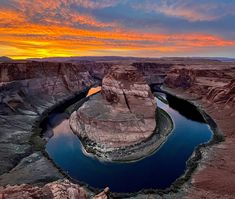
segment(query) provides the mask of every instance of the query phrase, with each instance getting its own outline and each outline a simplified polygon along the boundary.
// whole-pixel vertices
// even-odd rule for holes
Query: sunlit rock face
[[[101,93],[91,96],[89,100],[82,105],[77,111],[73,113],[70,119],[70,124],[73,131],[83,138],[87,138],[101,146],[102,150],[106,151],[121,147],[128,146],[141,142],[151,136],[156,126],[155,118],[156,104],[149,87],[142,76],[134,66],[116,66],[111,68],[110,72],[103,78]]]

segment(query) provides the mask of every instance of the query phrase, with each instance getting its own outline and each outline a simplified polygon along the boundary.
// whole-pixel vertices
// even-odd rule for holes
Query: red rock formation
[[[4,173],[12,171],[22,159],[31,155],[34,151],[35,146],[32,146],[32,142],[31,138],[35,132],[34,133],[35,123],[48,111],[71,98],[87,89],[96,82],[95,81],[88,72],[81,72],[79,67],[72,64],[60,63],[38,62],[23,62],[15,63],[0,63],[0,130],[0,176]],[[47,172],[52,174],[54,179],[58,179],[52,172]],[[42,141],[38,134],[37,139]],[[4,180],[1,179],[1,184],[4,184]],[[41,174],[37,176],[43,176],[42,172]]]
[[[85,199],[89,198],[85,189],[82,187],[76,184],[71,183],[69,180],[60,180],[47,184],[42,187],[25,184],[12,186],[0,187],[0,198],[3,199],[40,199],[44,198],[51,199]],[[105,190],[99,194],[93,197],[95,199],[108,199],[107,195],[110,189],[106,188],[105,189]]]
[[[144,118],[155,118],[155,107],[153,99],[154,98],[149,88],[140,72],[135,69],[137,68],[130,66],[125,66],[125,68],[119,67],[113,67],[110,71],[104,78],[102,82],[102,94],[105,99],[116,107],[124,108],[128,108],[130,112],[138,115],[139,114],[144,116]]]
[[[97,144],[102,145],[101,150],[106,151],[125,146],[129,146],[140,142],[151,136],[156,126],[155,117],[155,113],[156,107],[153,95],[152,95],[149,87],[145,82],[143,78],[135,68],[131,66],[126,66],[120,67],[113,67],[104,79],[102,85],[102,94],[98,94],[93,96],[78,109],[78,111],[73,113],[70,119],[70,124],[73,131],[83,138],[88,138]]]
[[[133,63],[133,67],[134,65],[143,75],[148,84],[162,84],[166,75],[169,72],[170,68],[174,65],[171,63],[163,63],[159,61],[160,62],[137,62]]]

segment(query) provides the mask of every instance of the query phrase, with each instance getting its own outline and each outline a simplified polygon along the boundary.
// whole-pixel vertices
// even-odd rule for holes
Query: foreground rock
[[[25,184],[12,186],[0,187],[0,198],[9,199],[63,199],[86,199],[90,198],[97,199],[108,199],[107,195],[109,191],[108,187],[102,192],[94,196],[87,194],[87,191],[82,187],[76,184],[71,183],[69,180],[60,180],[47,184],[42,187]]]
[[[131,66],[113,67],[103,80],[101,93],[90,97],[90,99],[81,106],[77,111],[73,113],[70,119],[70,123],[72,130],[76,133],[83,139],[87,139],[96,144],[97,144],[96,149],[105,153],[119,148],[131,146],[142,142],[150,137],[153,133],[156,126],[156,103],[148,85],[145,82],[141,74],[137,70],[137,69]]]

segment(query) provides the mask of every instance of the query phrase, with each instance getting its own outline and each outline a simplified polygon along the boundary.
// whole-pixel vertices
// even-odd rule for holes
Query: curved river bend
[[[71,132],[65,113],[53,113],[48,117],[46,131],[53,131],[54,135],[49,140],[46,146],[46,151],[55,164],[68,174],[71,177],[76,180],[84,182],[93,187],[100,188],[104,188],[108,186],[112,192],[135,192],[140,190],[153,188],[158,189],[163,189],[168,187],[179,177],[183,174],[186,168],[186,162],[190,157],[194,150],[199,144],[208,142],[212,137],[212,132],[195,107],[182,100],[177,99],[172,96],[161,93],[157,93],[165,100],[161,101],[157,98],[157,105],[168,113],[171,117],[174,123],[174,128],[167,140],[155,153],[139,161],[126,163],[108,162],[102,162],[92,157],[84,155],[82,145],[78,137]]]

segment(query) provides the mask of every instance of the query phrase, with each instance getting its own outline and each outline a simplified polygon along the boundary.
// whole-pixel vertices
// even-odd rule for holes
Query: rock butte
[[[97,144],[100,150],[105,152],[110,150],[133,145],[139,143],[148,138],[152,135],[156,126],[156,103],[149,87],[141,74],[134,66],[114,66],[104,78],[102,82],[102,86],[101,93],[91,96],[89,100],[83,104],[80,108],[71,115],[70,120],[70,124],[73,131],[82,138],[87,138]]]

